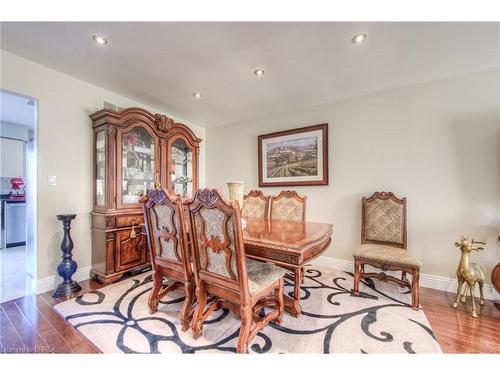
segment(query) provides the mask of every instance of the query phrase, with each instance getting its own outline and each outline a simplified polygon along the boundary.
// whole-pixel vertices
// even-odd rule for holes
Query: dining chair
[[[270,197],[263,194],[263,192],[259,190],[251,190],[248,194],[244,195],[241,211],[242,218],[268,218],[268,214],[269,204]]]
[[[353,253],[354,261],[354,294],[359,296],[359,286],[360,278],[372,278],[384,281],[390,281],[411,289],[412,293],[412,308],[419,309],[419,276],[421,263],[407,251],[407,208],[406,198],[399,199],[392,192],[376,192],[370,198],[362,197],[362,213],[361,244]],[[382,273],[365,272],[365,265],[367,265],[381,269]],[[402,271],[401,278],[385,274],[385,271]],[[413,276],[411,285],[406,277],[407,272]]]
[[[283,190],[276,196],[271,197],[270,206],[270,218],[273,219],[300,221],[305,221],[306,209],[306,196],[302,197],[294,190]]]
[[[284,309],[283,289],[285,269],[270,263],[265,263],[246,258],[242,232],[240,207],[237,201],[226,201],[217,189],[202,189],[196,191],[194,197],[187,203],[189,219],[189,230],[192,234],[191,249],[196,290],[197,303],[191,325],[194,338],[198,338],[202,333],[204,323],[212,312],[220,308],[227,308],[241,317],[241,325],[236,350],[239,354],[248,352],[248,346],[258,332],[271,321],[280,324]],[[275,308],[263,317],[258,315],[259,311],[254,311],[258,303],[268,299],[274,300]]]
[[[140,199],[143,206],[148,245],[153,273],[153,286],[148,299],[150,314],[157,312],[160,300],[169,293],[183,287],[185,294],[185,298],[180,315],[181,326],[184,331],[188,330],[193,311],[194,291],[195,287],[186,232],[186,226],[181,197],[161,189],[153,189]],[[164,279],[167,279],[172,282],[163,287]]]

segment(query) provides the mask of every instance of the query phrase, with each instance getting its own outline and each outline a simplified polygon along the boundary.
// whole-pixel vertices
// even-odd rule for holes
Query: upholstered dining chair
[[[370,198],[362,197],[362,213],[361,246],[356,249],[353,254],[354,260],[354,294],[359,296],[359,286],[360,278],[373,278],[385,281],[392,281],[404,287],[410,288],[412,292],[412,308],[419,309],[419,276],[421,263],[407,251],[407,235],[406,198],[398,199],[392,192],[376,192]],[[382,273],[365,272],[366,265],[382,269]],[[385,271],[402,271],[401,279],[384,273]],[[412,275],[411,285],[406,276],[407,272]]]
[[[306,196],[302,197],[294,190],[283,190],[276,196],[272,196],[270,200],[270,218],[275,219],[295,221],[305,221],[306,205]],[[293,280],[296,286],[302,284],[305,275],[303,266],[300,270],[290,269],[291,273],[287,273],[285,276],[289,279]],[[295,288],[295,292],[298,292],[299,289]]]
[[[262,191],[258,190],[251,190],[248,194],[244,195],[241,211],[242,218],[268,218],[269,196],[265,196]]]
[[[151,315],[157,311],[160,300],[169,293],[182,287],[185,292],[185,298],[180,315],[181,326],[184,331],[188,330],[193,311],[193,305],[195,288],[186,233],[186,226],[181,197],[160,189],[151,189],[148,194],[140,199],[143,204],[143,210],[153,273],[153,285],[148,302]],[[166,286],[162,286],[165,279],[172,282]]]
[[[241,215],[238,201],[226,201],[218,190],[203,189],[196,191],[193,199],[187,202],[189,218],[189,230],[192,235],[191,248],[196,289],[197,302],[191,326],[194,338],[198,338],[202,333],[204,323],[212,312],[220,308],[228,308],[241,317],[241,326],[236,348],[237,353],[247,352],[249,344],[258,332],[272,320],[280,324],[284,309],[283,287],[285,270],[273,264],[265,263],[246,258],[241,225]],[[262,318],[254,310],[258,303],[267,298],[274,299],[276,307]]]
[[[294,190],[283,190],[276,196],[272,196],[270,203],[270,219],[276,219],[298,221],[305,221],[306,207],[306,196],[302,197]]]

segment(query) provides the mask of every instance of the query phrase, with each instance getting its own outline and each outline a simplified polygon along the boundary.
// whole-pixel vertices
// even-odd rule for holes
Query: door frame
[[[25,181],[27,182],[26,199],[26,247],[27,291],[36,295],[37,285],[38,249],[38,236],[37,232],[38,210],[38,201],[37,197],[38,185],[38,119],[39,101],[37,98],[1,88],[0,89],[1,92],[28,100],[34,101],[33,137],[28,140],[25,145]],[[28,155],[31,146],[32,148],[31,155]]]

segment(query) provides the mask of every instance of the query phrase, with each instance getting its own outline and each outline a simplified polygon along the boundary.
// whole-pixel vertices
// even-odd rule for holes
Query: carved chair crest
[[[212,206],[219,199],[220,195],[218,191],[214,190],[204,189],[200,189],[197,193],[197,199],[202,203],[207,206]]]
[[[250,197],[257,198],[266,199],[266,197],[261,190],[250,190],[249,193],[244,196],[244,199]]]

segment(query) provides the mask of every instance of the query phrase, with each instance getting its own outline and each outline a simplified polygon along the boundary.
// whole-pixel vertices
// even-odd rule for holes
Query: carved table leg
[[[293,317],[298,317],[301,315],[300,296],[300,288],[303,278],[303,268],[299,267],[294,269],[294,290],[293,295],[294,295],[293,299],[285,295],[284,303],[285,301],[285,309],[289,311]]]
[[[287,310],[292,316],[296,318],[300,317],[301,313],[301,309],[300,302],[296,300],[285,295],[284,300],[285,310]]]

